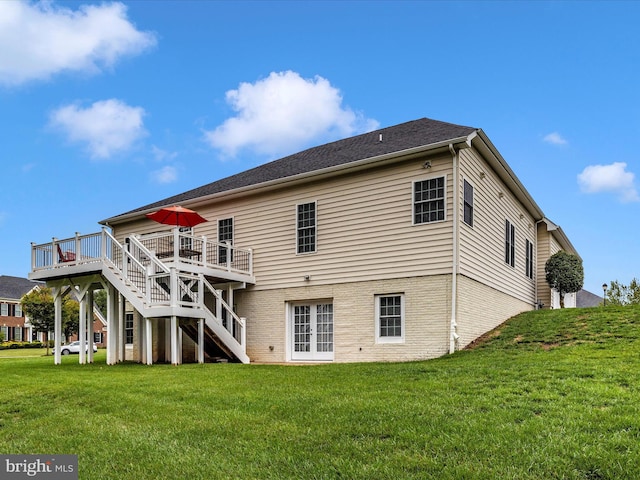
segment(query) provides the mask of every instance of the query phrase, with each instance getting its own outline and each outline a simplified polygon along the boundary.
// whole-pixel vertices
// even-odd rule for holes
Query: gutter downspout
[[[535,264],[534,292],[535,300],[535,310],[543,309],[540,301],[538,286],[538,281],[539,251],[539,247],[538,228],[540,224],[544,222],[544,219],[540,219],[535,222]]]
[[[459,336],[457,332],[457,282],[458,268],[459,246],[459,234],[458,230],[459,226],[459,178],[458,180],[459,171],[458,164],[459,160],[458,153],[451,142],[448,147],[452,155],[453,169],[453,218],[452,241],[453,245],[452,260],[451,304],[450,332],[449,345],[448,350],[450,354],[455,352],[458,342]]]

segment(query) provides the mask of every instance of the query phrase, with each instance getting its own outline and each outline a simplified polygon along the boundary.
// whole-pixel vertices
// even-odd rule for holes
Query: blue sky
[[[640,2],[475,2],[259,1],[251,2],[146,0],[131,2],[0,2],[0,158],[3,172],[0,193],[0,274],[26,277],[30,269],[30,243],[99,231],[99,221],[313,145],[424,117],[483,128],[547,216],[562,227],[584,260],[586,289],[600,295],[602,283],[617,280],[626,284],[640,273],[637,249],[640,157],[635,141],[640,135],[640,42],[637,31]]]

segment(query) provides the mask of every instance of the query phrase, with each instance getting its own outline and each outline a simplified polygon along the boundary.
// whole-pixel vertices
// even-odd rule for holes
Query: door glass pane
[[[333,304],[322,304],[316,306],[316,344],[317,352],[333,352]]]
[[[311,348],[311,327],[310,306],[306,305],[302,306],[294,306],[294,352],[310,352]]]

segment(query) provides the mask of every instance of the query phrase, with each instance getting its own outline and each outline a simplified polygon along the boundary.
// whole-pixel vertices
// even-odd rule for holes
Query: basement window
[[[375,306],[376,316],[375,320],[376,326],[376,343],[404,343],[404,294],[392,294],[390,295],[377,295],[375,298]]]

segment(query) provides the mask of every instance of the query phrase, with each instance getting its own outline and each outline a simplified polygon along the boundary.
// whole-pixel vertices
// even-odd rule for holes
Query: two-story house
[[[30,292],[35,288],[42,284],[25,278],[5,275],[0,275],[0,331],[4,341],[30,342],[36,339],[36,333],[33,329],[21,306],[21,301],[22,297]]]
[[[32,246],[32,279],[46,280],[59,296],[72,293],[91,308],[91,292],[98,287],[108,290],[109,364],[129,358],[145,363],[160,362],[205,361],[207,356],[245,362],[390,361],[429,359],[460,349],[517,313],[551,302],[551,293],[544,281],[544,263],[557,249],[577,253],[563,231],[547,218],[482,129],[451,124],[424,118],[315,147],[107,219],[101,232]],[[192,209],[208,220],[191,228],[175,228],[152,221],[146,215],[173,204]]]

